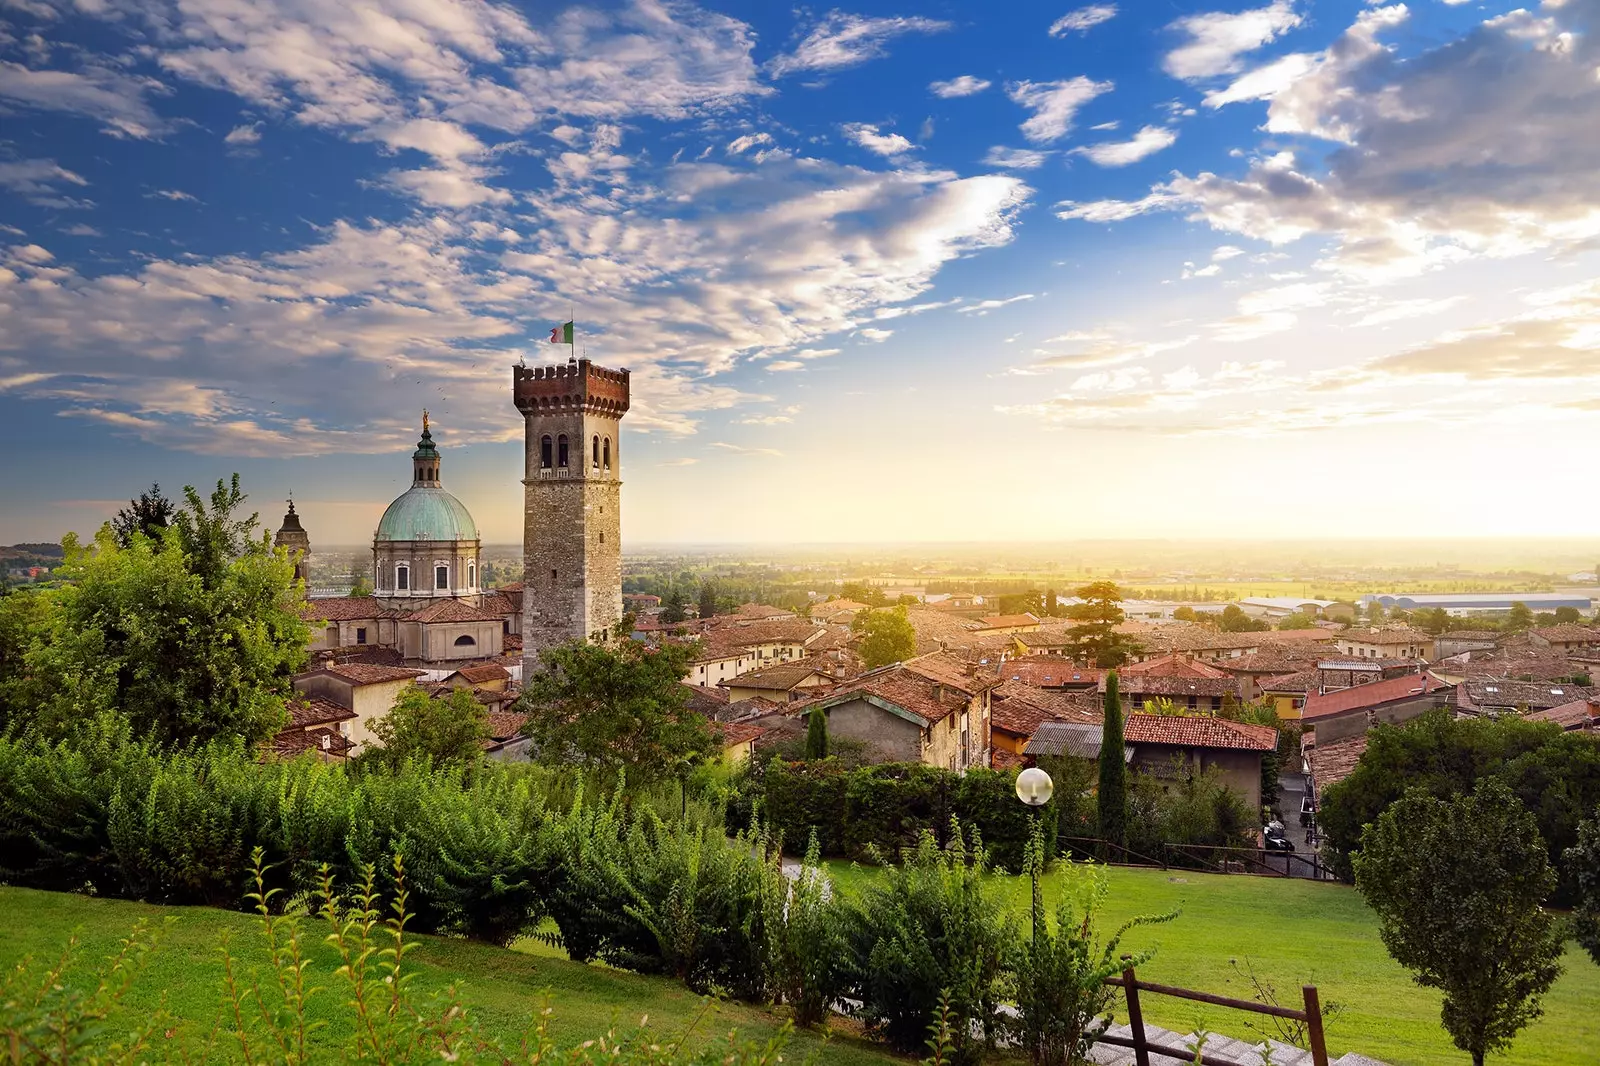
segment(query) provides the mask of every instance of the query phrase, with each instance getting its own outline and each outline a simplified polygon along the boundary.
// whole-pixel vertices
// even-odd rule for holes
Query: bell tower
[[[601,368],[584,359],[551,366],[513,368],[514,402],[525,418],[525,490],[523,634],[525,678],[537,668],[541,650],[571,640],[606,642],[622,617],[620,530],[620,421],[629,408],[629,371]]]

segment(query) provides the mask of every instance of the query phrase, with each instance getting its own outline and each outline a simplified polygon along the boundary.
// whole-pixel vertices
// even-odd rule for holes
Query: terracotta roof
[[[298,694],[296,698],[288,703],[287,709],[290,717],[290,728],[303,730],[310,727],[354,719],[358,716],[355,712],[323,697]]]
[[[1579,643],[1590,645],[1600,644],[1600,632],[1585,626],[1570,623],[1532,629],[1531,633],[1553,643]]]
[[[1233,681],[1232,674],[1182,653],[1173,653],[1126,665],[1118,670],[1119,678],[1146,676],[1172,678],[1217,680],[1222,679]]]
[[[1504,708],[1526,707],[1535,711],[1557,707],[1577,699],[1600,695],[1600,689],[1556,682],[1528,682],[1499,679],[1469,679],[1461,687],[1464,704],[1471,707]]]
[[[982,627],[990,629],[1040,625],[1040,619],[1029,613],[981,616],[978,620]]]
[[[689,709],[709,718],[717,715],[727,707],[729,695],[726,690],[713,687],[691,685],[685,682],[683,684],[689,693],[685,706]]]
[[[1008,679],[992,690],[991,697],[994,709],[1006,704],[1023,703],[1047,712],[1053,716],[1065,720],[1100,721],[1102,717],[1103,697],[1093,690],[1073,690],[1041,689]]]
[[[311,751],[321,752],[335,758],[346,758],[353,745],[349,740],[335,730],[327,727],[319,727],[305,730],[289,729],[276,734],[268,744],[269,749],[278,756],[289,758]]]
[[[872,609],[870,605],[847,599],[843,599],[831,600],[812,605],[812,611],[813,617],[820,612],[832,613],[855,612]]]
[[[331,622],[373,619],[392,616],[397,613],[392,607],[372,596],[360,597],[326,597],[307,600],[301,611],[301,616],[307,620],[323,620]]]
[[[483,684],[487,682],[499,680],[510,680],[512,675],[505,667],[499,664],[490,662],[462,666],[454,671],[454,675],[474,685]]]
[[[766,728],[747,722],[736,722],[721,723],[720,728],[724,748],[746,743],[756,740],[767,732]]]
[[[1085,721],[1080,715],[1070,718],[1055,713],[1049,709],[1031,703],[1024,699],[1009,699],[993,704],[991,711],[991,728],[1020,736],[1031,736],[1043,722],[1071,720]]]
[[[481,609],[484,613],[504,616],[516,614],[521,609],[520,598],[516,599],[500,592],[491,592],[484,595]]]
[[[520,580],[495,587],[495,591],[509,595],[521,595],[524,590],[524,582]]]
[[[794,611],[752,602],[740,605],[735,613],[739,618],[754,619],[786,619],[794,616]]]
[[[1142,743],[1201,748],[1265,751],[1276,749],[1279,732],[1273,727],[1234,722],[1218,718],[1144,714],[1136,713],[1127,716],[1124,732],[1126,742],[1136,744]]]
[[[1020,769],[1026,766],[1026,761],[1024,757],[1000,748],[992,748],[990,754],[991,769],[999,771],[1007,771],[1015,769]]]
[[[790,706],[769,700],[760,696],[732,702],[726,705],[725,711],[717,716],[720,720],[732,722],[779,713],[784,713],[790,710]]]
[[[489,736],[492,741],[502,742],[518,737],[529,716],[524,713],[508,711],[489,712],[486,716]]]
[[[1281,649],[1273,648],[1234,658],[1222,658],[1206,663],[1213,668],[1234,675],[1279,676],[1294,673],[1309,667],[1323,649]]]
[[[727,617],[720,620],[704,633],[703,641],[708,650],[726,651],[730,649],[768,643],[787,643],[805,645],[821,636],[824,631],[823,627],[803,619],[787,619],[748,621]]]
[[[1590,653],[1576,650],[1569,653],[1553,648],[1539,648],[1524,645],[1499,648],[1493,651],[1469,652],[1463,672],[1468,679],[1508,679],[1530,677],[1536,681],[1552,681],[1579,673],[1593,672],[1583,666],[1583,656]]]
[[[491,621],[500,621],[501,615],[487,613],[456,599],[443,599],[428,606],[412,611],[404,616],[406,620],[427,623],[449,623]]]
[[[1411,627],[1351,627],[1336,633],[1337,639],[1375,645],[1384,645],[1426,643],[1432,642],[1434,637],[1424,632]]]
[[[902,664],[904,668],[948,687],[957,689],[969,695],[975,695],[999,685],[1001,680],[996,674],[989,672],[948,653],[933,653],[913,658]]]
[[[927,673],[913,670],[909,664],[896,664],[863,675],[818,701],[823,707],[831,707],[861,696],[870,696],[894,706],[931,725],[967,707],[972,694],[946,682],[929,677]]]
[[[1364,732],[1326,744],[1309,744],[1306,748],[1306,755],[1310,768],[1314,788],[1319,795],[1328,788],[1347,777],[1356,767],[1368,744],[1368,735]]]
[[[410,680],[423,675],[425,671],[416,669],[360,663],[335,663],[324,666],[324,672],[356,685],[366,685],[405,680]]]
[[[1304,694],[1316,691],[1320,685],[1320,669],[1310,669],[1273,677],[1261,679],[1257,683],[1264,693],[1285,694]]]
[[[1564,704],[1534,712],[1528,715],[1529,720],[1555,723],[1565,730],[1586,729],[1600,727],[1600,699],[1586,697]]]
[[[1240,680],[1226,674],[1223,678],[1196,678],[1132,675],[1120,687],[1120,695],[1125,698],[1132,697],[1186,697],[1190,696],[1220,698],[1228,694],[1239,695]],[[1103,680],[1098,691],[1104,691],[1106,685]]]
[[[810,662],[782,663],[750,671],[719,682],[719,688],[750,688],[788,692],[800,686],[802,682],[815,675],[831,681],[831,677]]]
[[[1411,696],[1434,692],[1451,687],[1427,674],[1410,674],[1308,697],[1302,711],[1302,721],[1372,707]]]
[[[1013,640],[1027,648],[1068,648],[1076,642],[1062,629],[1041,629],[1037,631],[1013,634]]]
[[[1487,641],[1498,642],[1505,634],[1497,631],[1449,630],[1434,639],[1441,640],[1459,640],[1479,642]]]
[[[1076,666],[1069,659],[1053,656],[1037,656],[1013,658],[1000,665],[999,670],[1002,677],[1040,688],[1056,688],[1072,685],[1082,687],[1093,687],[1098,684],[1104,672],[1097,668]]]

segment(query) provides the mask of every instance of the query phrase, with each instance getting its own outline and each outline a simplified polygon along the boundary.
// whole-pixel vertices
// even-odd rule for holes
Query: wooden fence
[[[1128,1038],[1104,1034],[1098,1038],[1100,1042],[1133,1049],[1137,1066],[1149,1066],[1149,1053],[1171,1056],[1185,1062],[1197,1062],[1205,1066],[1239,1066],[1235,1061],[1188,1049],[1153,1043],[1146,1038],[1140,999],[1141,992],[1183,999],[1302,1022],[1306,1028],[1306,1034],[1314,1066],[1328,1066],[1320,1002],[1315,985],[1303,985],[1303,1010],[1243,1000],[1138,980],[1134,968],[1128,966],[1119,977],[1107,978],[1107,983],[1124,989],[1131,1034]]]
[[[1118,865],[1147,867],[1196,869],[1219,873],[1239,873],[1318,880],[1337,880],[1336,876],[1315,853],[1305,856],[1295,853],[1256,848],[1171,844],[1161,845],[1159,856],[1152,856],[1100,838],[1078,837],[1062,837],[1058,842],[1065,852]]]

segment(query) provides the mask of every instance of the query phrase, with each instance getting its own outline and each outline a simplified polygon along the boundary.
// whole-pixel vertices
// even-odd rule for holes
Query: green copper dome
[[[479,532],[471,515],[460,501],[435,483],[414,485],[390,504],[380,522],[375,539],[379,541],[469,541],[479,539]]]

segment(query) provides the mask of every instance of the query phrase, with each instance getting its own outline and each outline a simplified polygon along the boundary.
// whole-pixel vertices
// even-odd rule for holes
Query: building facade
[[[462,503],[443,488],[440,478],[441,457],[429,430],[428,415],[424,412],[422,433],[413,457],[413,485],[386,508],[374,536],[374,596],[383,601],[404,601],[465,598],[475,602],[480,593],[478,581],[480,538],[474,519]]]
[[[620,422],[629,407],[629,371],[600,368],[586,359],[555,366],[513,368],[514,402],[525,418],[525,489],[523,633],[525,664],[536,670],[541,650],[571,640],[606,642],[622,618],[620,520]]]

